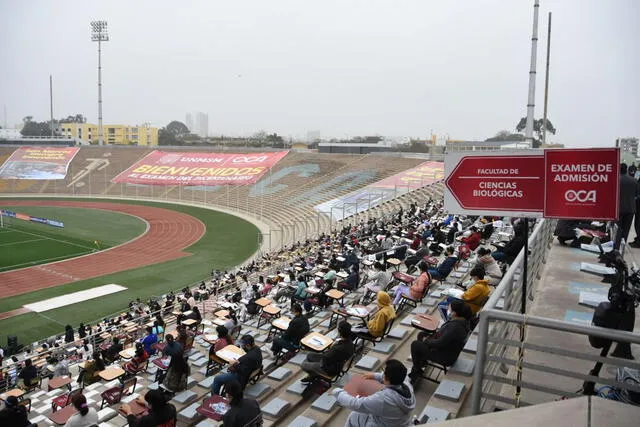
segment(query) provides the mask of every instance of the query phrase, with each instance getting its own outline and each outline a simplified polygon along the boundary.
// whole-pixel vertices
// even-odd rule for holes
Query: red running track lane
[[[202,222],[192,216],[171,210],[148,206],[103,202],[12,200],[3,200],[3,203],[15,206],[56,206],[90,208],[125,213],[139,217],[147,221],[149,226],[147,231],[135,239],[108,250],[71,259],[0,273],[0,281],[3,297],[9,297],[51,287],[142,267],[192,255],[182,250],[197,242],[204,235],[206,228]]]

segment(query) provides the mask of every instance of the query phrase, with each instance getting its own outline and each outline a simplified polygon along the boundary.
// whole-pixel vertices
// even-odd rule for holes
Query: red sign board
[[[563,218],[616,220],[618,216],[619,180],[619,150],[605,148],[601,149],[545,150],[545,173],[546,189],[544,203],[544,216],[551,218]]]
[[[445,163],[446,178],[445,209],[453,213],[465,213],[478,215],[539,216],[554,218],[616,220],[618,215],[619,181],[619,150],[615,148],[597,149],[569,149],[531,150],[527,156],[524,152],[499,152],[479,155],[456,153],[448,154]]]
[[[461,159],[445,181],[446,185],[462,209],[473,211],[480,210],[530,212],[542,213],[544,198],[544,156],[523,156],[502,155],[498,156],[466,156]]]
[[[225,153],[153,151],[113,179],[117,183],[173,185],[202,185],[206,186],[227,185],[239,185],[254,184],[272,167],[280,160],[287,155],[287,151],[256,153]]]

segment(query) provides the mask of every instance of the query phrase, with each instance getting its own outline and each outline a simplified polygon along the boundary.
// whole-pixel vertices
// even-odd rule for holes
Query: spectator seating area
[[[83,392],[91,406],[99,410],[100,426],[124,426],[128,421],[119,411],[122,402],[131,402],[151,389],[164,389],[158,382],[158,373],[166,366],[160,356],[153,356],[136,375],[128,375],[121,369],[132,356],[132,348],[160,313],[165,324],[163,333],[177,336],[177,326],[193,332],[186,352],[191,370],[185,390],[174,392],[165,390],[167,398],[177,407],[179,425],[211,426],[217,423],[202,415],[202,403],[209,398],[214,375],[227,369],[224,360],[210,363],[209,351],[218,325],[227,322],[232,310],[239,320],[239,327],[232,333],[234,337],[251,334],[263,352],[262,369],[254,373],[244,396],[257,399],[263,412],[264,425],[316,426],[341,425],[349,411],[340,407],[330,393],[332,387],[343,387],[354,376],[381,369],[387,360],[400,359],[409,369],[411,365],[408,349],[420,330],[431,330],[441,322],[438,304],[467,281],[469,273],[476,261],[476,256],[462,241],[472,225],[481,228],[494,224],[492,234],[480,242],[483,248],[512,232],[512,228],[501,221],[482,218],[454,218],[443,213],[440,187],[433,186],[403,196],[345,224],[336,232],[294,244],[256,260],[234,272],[212,271],[211,279],[194,288],[147,302],[135,301],[119,315],[87,327],[89,345],[108,349],[116,336],[125,347],[106,368],[104,379],[84,387]],[[278,322],[292,317],[290,300],[294,291],[296,276],[305,275],[309,291],[323,287],[319,295],[304,298],[311,334],[320,334],[333,341],[337,336],[337,319],[346,319],[355,327],[362,322],[348,310],[360,306],[366,291],[365,286],[371,265],[376,261],[384,263],[393,274],[385,287],[392,297],[394,288],[408,276],[404,257],[414,254],[419,236],[424,237],[432,253],[422,261],[437,265],[445,258],[443,246],[454,245],[458,259],[452,271],[438,281],[433,281],[422,301],[397,306],[397,316],[380,339],[363,341],[339,377],[305,385],[300,380],[307,375],[299,367],[313,347],[309,336],[302,339],[300,347],[276,356],[265,350],[283,328]],[[18,364],[5,360],[3,371],[4,386],[8,393],[15,393],[14,384],[23,359],[30,358],[39,369],[41,380],[20,398],[30,406],[29,419],[41,426],[54,425],[64,408],[53,411],[52,402],[70,401],[59,397],[82,387],[75,381],[80,367],[91,355],[76,332],[69,344],[55,347],[54,340],[62,341],[62,336],[38,343],[17,358]],[[476,341],[472,332],[457,361],[450,367],[429,366],[424,375],[433,381],[419,380],[415,391],[418,403],[414,414],[419,422],[428,414],[431,421],[457,417],[471,387]],[[59,386],[66,381],[44,377],[56,366],[48,366],[51,355],[68,360],[73,382]],[[357,289],[352,290],[339,286],[353,269],[354,256],[360,272]],[[332,269],[337,278],[327,280],[330,286],[318,279]],[[375,300],[363,306],[372,316],[377,309]],[[257,285],[261,298],[250,298],[252,285]],[[255,303],[257,311],[248,308]],[[192,314],[198,310],[201,318]]]
[[[281,230],[281,242],[291,242],[328,231],[332,225],[328,215],[321,215],[314,210],[314,206],[420,164],[425,159],[372,155],[352,155],[326,154],[292,151],[273,168],[258,184],[247,186],[188,187],[182,186],[113,184],[113,178],[149,153],[152,149],[141,147],[82,147],[70,164],[67,176],[64,180],[33,181],[29,180],[0,180],[0,190],[5,193],[23,194],[101,196],[125,197],[170,200],[205,204],[244,212],[267,223],[273,229]],[[8,157],[15,147],[0,147],[0,159]],[[167,151],[184,151],[190,148],[163,148]]]

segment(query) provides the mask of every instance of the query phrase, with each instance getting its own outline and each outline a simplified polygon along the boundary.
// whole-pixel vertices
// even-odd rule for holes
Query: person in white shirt
[[[369,281],[365,284],[365,288],[372,292],[377,293],[377,292],[385,289],[391,279],[391,275],[387,272],[384,266],[381,262],[376,262],[374,265],[374,272],[368,274]]]
[[[98,424],[98,414],[96,410],[88,406],[85,396],[82,393],[73,397],[72,403],[79,412],[70,417],[64,427],[90,427]]]

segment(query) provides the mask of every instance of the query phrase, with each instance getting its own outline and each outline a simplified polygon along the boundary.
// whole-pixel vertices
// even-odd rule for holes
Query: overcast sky
[[[90,41],[90,20],[107,19],[111,41],[103,45],[104,123],[131,124],[150,122],[160,127],[175,119],[184,121],[187,111],[208,112],[211,134],[248,135],[260,130],[305,138],[307,130],[320,130],[323,137],[369,135],[428,137],[431,131],[457,139],[486,139],[502,129],[512,130],[526,111],[533,0],[344,0],[62,1],[0,0],[0,108],[6,104],[8,124],[18,123],[26,114],[45,121],[49,116],[48,75],[54,75],[54,117],[80,113],[97,123],[97,44]],[[640,0],[541,0],[535,117],[542,117],[548,11],[553,13],[549,117],[559,132],[551,139],[573,147],[611,145],[617,136],[640,136]]]

